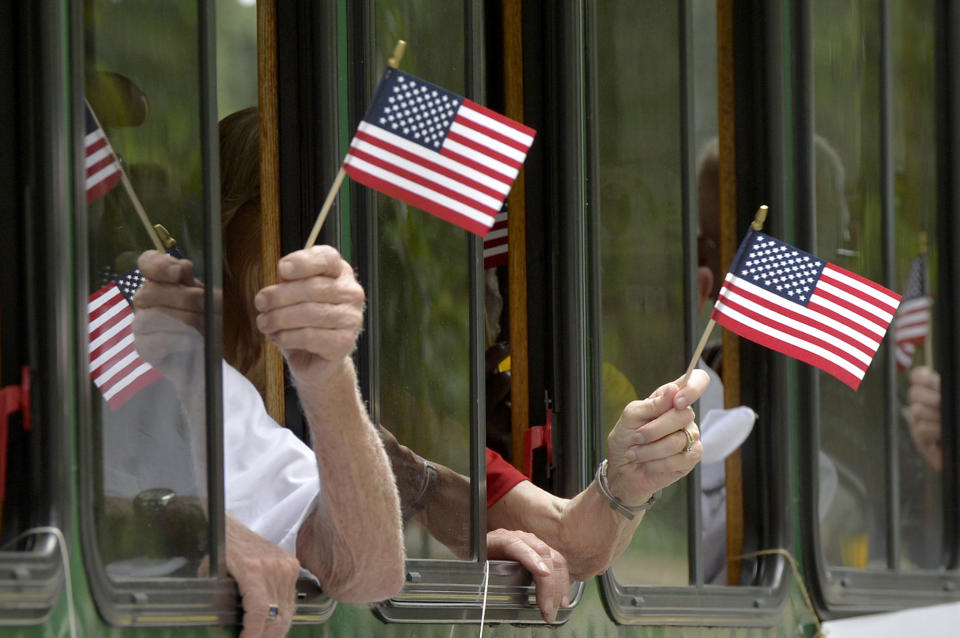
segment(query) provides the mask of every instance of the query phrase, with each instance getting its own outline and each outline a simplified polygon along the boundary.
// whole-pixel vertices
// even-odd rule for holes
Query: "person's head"
[[[264,383],[263,352],[263,339],[255,324],[256,312],[253,299],[261,287],[260,176],[258,113],[254,106],[234,113],[221,120],[219,126],[221,186],[221,216],[223,244],[224,355],[227,361],[245,375],[262,391]]]

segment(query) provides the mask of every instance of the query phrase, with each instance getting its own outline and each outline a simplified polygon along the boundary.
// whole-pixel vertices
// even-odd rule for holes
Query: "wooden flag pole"
[[[342,165],[339,171],[319,213],[309,236],[304,247],[306,249],[314,245],[325,219],[328,214],[344,180],[347,175]],[[400,62],[405,52],[406,42],[403,40],[399,40],[395,46],[392,54],[386,63],[392,68],[398,68]]]
[[[156,249],[162,253],[166,250],[157,234],[146,213],[145,210],[135,192],[124,168],[119,158],[113,150],[111,145],[109,145],[110,150],[114,157],[121,176],[121,181],[137,213]],[[106,135],[104,130],[92,108],[87,103],[87,111],[96,123],[97,127]]]
[[[919,233],[919,252],[924,258],[923,262],[924,266],[923,281],[924,285],[923,294],[930,295],[929,286],[929,266],[927,257],[928,253],[928,240],[926,232]],[[933,310],[931,301],[928,311],[931,315],[928,321],[928,332],[924,342],[924,364],[929,368],[933,369],[933,350],[932,346],[933,332],[933,325],[932,316]]]
[[[716,324],[715,320],[710,319],[702,335],[695,351],[690,361],[687,369],[679,384],[681,388],[685,386],[688,381],[700,358],[712,331]],[[751,225],[752,229],[756,231],[760,231],[764,223],[768,213],[768,207],[762,204],[759,208]]]

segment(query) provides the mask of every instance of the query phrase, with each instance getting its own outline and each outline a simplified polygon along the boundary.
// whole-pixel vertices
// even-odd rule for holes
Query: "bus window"
[[[939,209],[939,193],[944,187],[938,168],[937,147],[945,137],[938,127],[936,52],[936,2],[895,2],[887,3],[814,3],[810,13],[813,111],[811,139],[815,250],[823,257],[900,292],[904,297],[898,314],[859,391],[854,392],[822,374],[815,375],[818,471],[819,490],[817,533],[823,594],[827,607],[856,605],[848,586],[906,589],[895,573],[945,569],[956,546],[944,535],[950,524],[943,505],[952,501],[944,477],[951,475],[945,445],[951,438],[939,413],[939,375],[947,359],[932,350],[939,330],[946,328],[938,319],[955,300],[952,295],[939,295],[942,265],[948,238],[944,221],[950,212]],[[946,587],[939,578],[910,584],[913,595],[930,597]],[[900,591],[884,596],[885,605],[902,606]]]
[[[88,463],[81,492],[89,499],[81,514],[92,517],[86,551],[100,559],[102,571],[94,581],[108,592],[128,590],[144,580],[195,579],[216,535],[209,522],[222,496],[208,453],[208,433],[219,415],[219,330],[211,300],[220,280],[217,221],[215,144],[208,114],[213,104],[208,63],[212,58],[212,14],[199,2],[165,2],[133,5],[96,0],[85,4],[84,27],[86,237],[89,279],[86,283],[90,369]],[[196,278],[204,284],[203,308],[194,326],[158,311],[132,313],[132,297],[143,281],[137,266],[140,255],[151,248],[192,260]],[[130,622],[128,614],[120,614],[99,589],[102,614],[115,622]],[[144,594],[141,601],[147,606],[155,600]]]

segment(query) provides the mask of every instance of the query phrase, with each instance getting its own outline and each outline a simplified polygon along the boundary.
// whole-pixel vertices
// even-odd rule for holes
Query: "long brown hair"
[[[260,187],[258,113],[254,106],[234,113],[221,120],[219,125],[221,189],[221,217],[223,240],[224,355],[226,360],[252,381],[262,393],[264,384],[263,339],[255,324],[256,310],[252,301],[262,285],[260,259]]]

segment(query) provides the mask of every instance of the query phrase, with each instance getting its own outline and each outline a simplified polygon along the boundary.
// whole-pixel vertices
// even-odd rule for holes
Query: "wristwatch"
[[[599,492],[610,504],[612,509],[622,515],[629,520],[634,520],[636,512],[644,511],[653,506],[656,501],[661,497],[662,490],[656,491],[645,503],[635,506],[629,506],[624,503],[610,491],[607,479],[607,472],[608,462],[605,458],[598,467],[595,476],[595,483]]]

